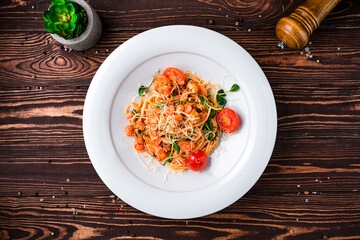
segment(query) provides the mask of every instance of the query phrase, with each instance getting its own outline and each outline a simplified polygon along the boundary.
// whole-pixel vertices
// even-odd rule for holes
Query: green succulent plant
[[[53,0],[49,9],[42,14],[43,18],[45,21],[44,27],[48,32],[53,34],[57,34],[66,39],[77,37],[83,33],[86,27],[87,23],[87,19],[85,11],[80,5],[70,0]]]

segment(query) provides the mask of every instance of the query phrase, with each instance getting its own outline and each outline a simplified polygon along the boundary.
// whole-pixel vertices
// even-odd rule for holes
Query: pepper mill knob
[[[276,34],[279,40],[283,41],[289,47],[294,49],[298,49],[304,47],[308,43],[310,35],[312,34],[314,30],[318,28],[319,25],[322,21],[330,12],[341,0],[308,0],[300,6],[291,14],[287,17],[281,18],[277,24],[276,29]]]

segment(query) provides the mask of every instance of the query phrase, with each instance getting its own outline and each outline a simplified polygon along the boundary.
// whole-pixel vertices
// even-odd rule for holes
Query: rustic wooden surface
[[[311,38],[310,50],[312,58],[306,57],[304,50],[278,49],[274,30],[277,22],[282,16],[289,15],[303,0],[297,0],[197,0],[167,0],[109,1],[90,0],[91,4],[97,11],[103,23],[103,36],[94,48],[81,52],[69,52],[52,42],[50,36],[44,30],[41,15],[51,1],[30,0],[1,0],[0,5],[0,234],[0,239],[110,239],[212,239],[360,239],[360,12],[360,0],[343,0],[325,20]],[[91,165],[84,144],[82,130],[82,110],[87,89],[97,69],[111,51],[131,37],[145,30],[169,24],[190,24],[212,29],[233,39],[248,51],[262,67],[273,89],[278,111],[278,132],[275,149],[269,164],[259,181],[245,196],[232,205],[221,211],[205,217],[188,220],[168,220],[145,214],[129,206],[121,200],[111,198],[112,193],[102,182]]]

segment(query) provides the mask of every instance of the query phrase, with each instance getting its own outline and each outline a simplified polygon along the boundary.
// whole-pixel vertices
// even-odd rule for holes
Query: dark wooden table
[[[107,239],[111,238],[170,239],[360,239],[360,17],[360,0],[343,0],[333,11],[311,37],[309,47],[311,57],[303,50],[278,49],[274,28],[277,22],[283,16],[289,15],[303,0],[256,0],[250,1],[222,0],[107,1],[91,0],[90,4],[96,9],[103,23],[103,35],[96,46],[83,52],[69,51],[53,42],[43,28],[42,12],[46,10],[50,1],[32,0],[1,0],[0,5],[0,217],[0,239],[69,239]],[[244,197],[222,211],[200,218],[188,220],[168,220],[145,214],[131,207],[120,199],[112,198],[112,193],[103,183],[92,166],[85,148],[82,130],[82,113],[85,96],[93,76],[104,59],[118,46],[128,39],[145,30],[170,24],[190,24],[212,29],[229,37],[246,49],[262,67],[273,89],[278,111],[278,133],[275,148],[269,164],[259,181]]]

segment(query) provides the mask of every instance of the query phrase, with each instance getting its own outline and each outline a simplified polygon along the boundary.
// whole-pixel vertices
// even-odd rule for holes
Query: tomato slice
[[[206,167],[207,163],[207,155],[202,151],[201,150],[191,153],[189,157],[188,158],[188,166],[190,170],[197,172],[202,170]]]
[[[216,120],[221,130],[226,133],[230,133],[234,132],[237,128],[239,124],[239,118],[237,114],[231,109],[227,108],[223,108],[218,114],[217,113]]]
[[[186,79],[184,73],[181,71],[179,69],[170,67],[170,68],[165,69],[163,73],[166,77],[175,82],[180,86],[184,85],[186,81]]]

